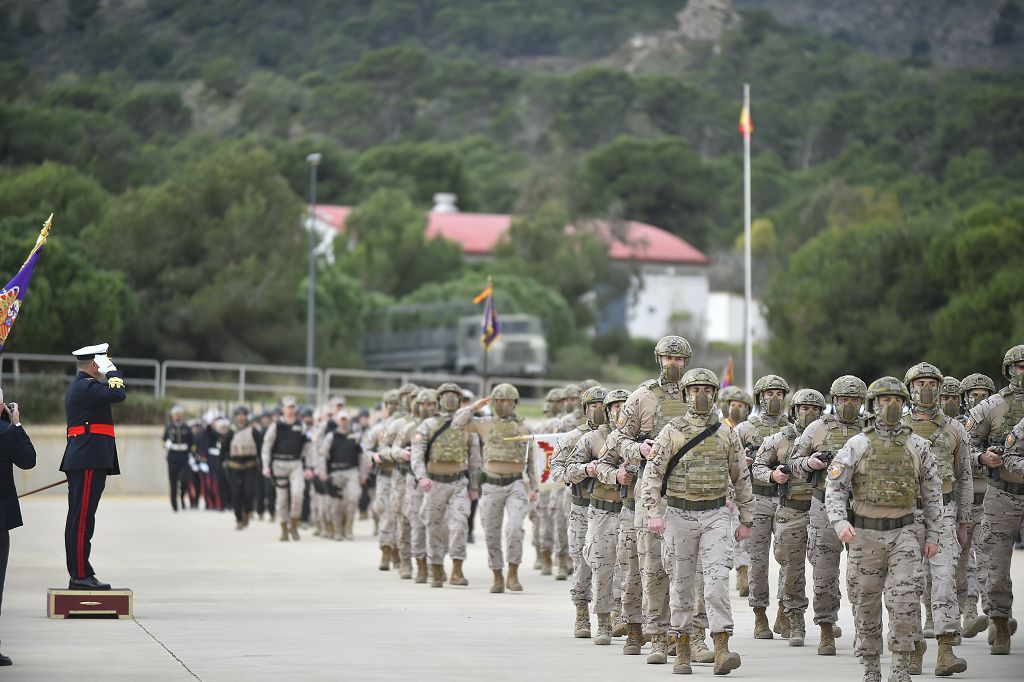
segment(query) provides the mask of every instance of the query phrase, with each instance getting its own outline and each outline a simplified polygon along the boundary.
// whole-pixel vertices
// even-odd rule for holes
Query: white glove
[[[210,470],[208,463],[204,462],[203,462],[199,464],[199,471],[205,474],[209,474]]]
[[[100,373],[105,375],[112,371],[117,371],[115,366],[107,355],[97,355],[94,359]]]

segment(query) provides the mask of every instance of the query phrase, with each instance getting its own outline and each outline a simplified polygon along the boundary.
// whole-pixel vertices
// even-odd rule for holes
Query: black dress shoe
[[[6,655],[0,654],[0,666],[9,666],[13,665],[13,660]]]
[[[107,590],[112,589],[110,585],[99,581],[94,576],[90,576],[83,579],[71,578],[69,582],[69,589],[76,590]]]

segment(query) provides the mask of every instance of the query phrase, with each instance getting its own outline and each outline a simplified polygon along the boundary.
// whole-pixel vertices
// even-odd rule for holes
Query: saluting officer
[[[98,581],[89,560],[97,506],[105,486],[106,476],[119,474],[111,404],[126,400],[123,376],[106,355],[109,345],[105,343],[77,349],[73,354],[77,358],[79,373],[67,390],[65,402],[68,440],[60,471],[67,473],[69,507],[65,532],[65,546],[70,589],[107,590],[111,585]]]

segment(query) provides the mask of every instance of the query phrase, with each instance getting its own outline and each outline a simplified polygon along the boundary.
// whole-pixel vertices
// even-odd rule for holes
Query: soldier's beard
[[[749,413],[745,408],[739,407],[729,407],[729,419],[735,424],[741,423],[747,419]]]

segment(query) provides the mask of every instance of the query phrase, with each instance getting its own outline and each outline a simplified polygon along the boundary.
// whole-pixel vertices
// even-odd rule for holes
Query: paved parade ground
[[[672,665],[646,665],[644,656],[622,656],[623,637],[604,648],[571,637],[574,613],[568,598],[568,582],[557,582],[524,565],[524,593],[489,594],[490,578],[480,530],[465,565],[470,587],[433,589],[376,569],[379,553],[370,522],[357,522],[355,542],[325,542],[305,532],[300,543],[280,543],[277,525],[259,521],[243,532],[235,531],[232,514],[194,511],[172,515],[164,498],[110,497],[100,503],[92,559],[100,579],[135,590],[135,620],[47,620],[46,587],[67,587],[62,542],[66,503],[59,495],[23,501],[25,526],[12,532],[12,550],[0,628],[3,649],[16,663],[0,672],[4,680],[280,680],[558,680],[668,679]],[[848,602],[843,604],[838,657],[816,657],[817,631],[808,618],[808,646],[790,649],[784,640],[753,640],[753,613],[733,589],[732,606],[737,625],[731,648],[743,656],[743,664],[728,679],[789,680],[860,680],[862,668],[851,652],[853,627]],[[965,641],[956,651],[968,660],[969,670],[953,679],[1020,680],[1024,663],[1024,633],[1016,634],[1011,656],[989,656],[984,635]],[[1024,552],[1014,553],[1013,578],[1024,586]],[[935,640],[930,641],[922,679],[934,676]],[[712,677],[711,665],[694,665],[694,676]],[[1014,616],[1024,621],[1024,598],[1018,598]],[[532,566],[532,548],[525,555]],[[883,675],[890,657],[884,655]]]

